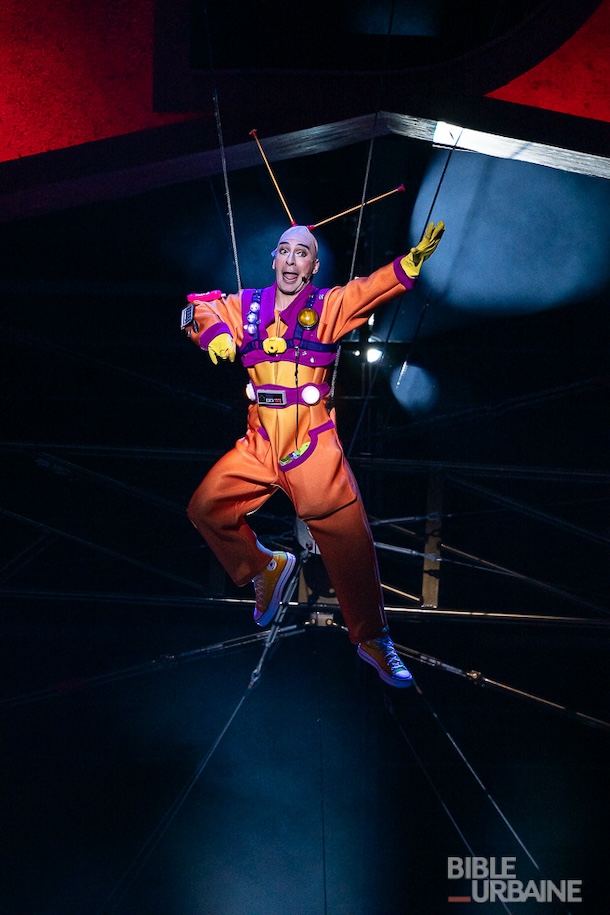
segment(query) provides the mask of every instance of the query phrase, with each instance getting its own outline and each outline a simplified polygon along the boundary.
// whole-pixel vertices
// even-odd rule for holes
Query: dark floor
[[[194,610],[109,605],[83,608],[74,600],[51,619],[49,606],[16,602],[5,617],[4,708],[1,912],[13,915],[87,915],[97,913],[300,915],[418,915],[482,911],[602,913],[605,904],[608,732],[543,705],[538,699],[550,700],[603,720],[607,699],[600,691],[607,664],[606,634],[593,628],[511,626],[499,623],[392,621],[396,641],[460,670],[478,669],[498,686],[479,688],[449,668],[411,662],[419,689],[399,691],[384,687],[371,669],[358,660],[342,629],[303,626],[307,614],[298,610],[285,622],[298,628],[269,655],[257,686],[247,689],[263,646],[199,652],[200,648],[254,633],[249,610],[221,605]],[[515,872],[521,881],[582,879],[582,904],[455,904],[446,900],[469,889],[466,881],[446,879],[448,856],[516,857]],[[507,686],[528,692],[530,699],[507,692]]]

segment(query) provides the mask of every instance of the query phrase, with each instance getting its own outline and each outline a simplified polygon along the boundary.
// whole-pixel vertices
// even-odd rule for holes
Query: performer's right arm
[[[202,349],[207,350],[213,363],[216,364],[219,358],[233,361],[235,357],[236,345],[235,339],[241,317],[241,304],[239,296],[235,295],[226,296],[218,290],[212,292],[191,294],[187,297],[188,303],[182,314],[181,328],[186,332],[190,339]]]

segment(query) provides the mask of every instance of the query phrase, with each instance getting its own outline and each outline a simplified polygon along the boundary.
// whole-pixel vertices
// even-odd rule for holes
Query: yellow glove
[[[230,333],[221,333],[214,337],[209,343],[207,349],[212,362],[216,365],[219,357],[224,360],[228,358],[233,363],[236,351],[235,342]]]
[[[436,225],[431,222],[428,227],[422,239],[418,245],[410,250],[409,254],[402,258],[400,262],[403,269],[410,278],[418,278],[423,262],[433,254],[436,249],[445,230],[445,222],[439,221]]]

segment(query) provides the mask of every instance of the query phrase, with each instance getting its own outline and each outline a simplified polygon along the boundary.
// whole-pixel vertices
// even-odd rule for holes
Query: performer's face
[[[319,262],[311,240],[298,236],[283,238],[278,245],[272,266],[275,271],[276,282],[279,289],[284,295],[295,295],[306,285],[310,282],[313,275],[318,271]]]

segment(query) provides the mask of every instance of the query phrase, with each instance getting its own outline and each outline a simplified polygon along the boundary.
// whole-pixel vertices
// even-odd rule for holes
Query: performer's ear
[[[319,269],[320,263],[318,259],[316,259],[312,271],[312,275],[313,275],[317,273]]]

